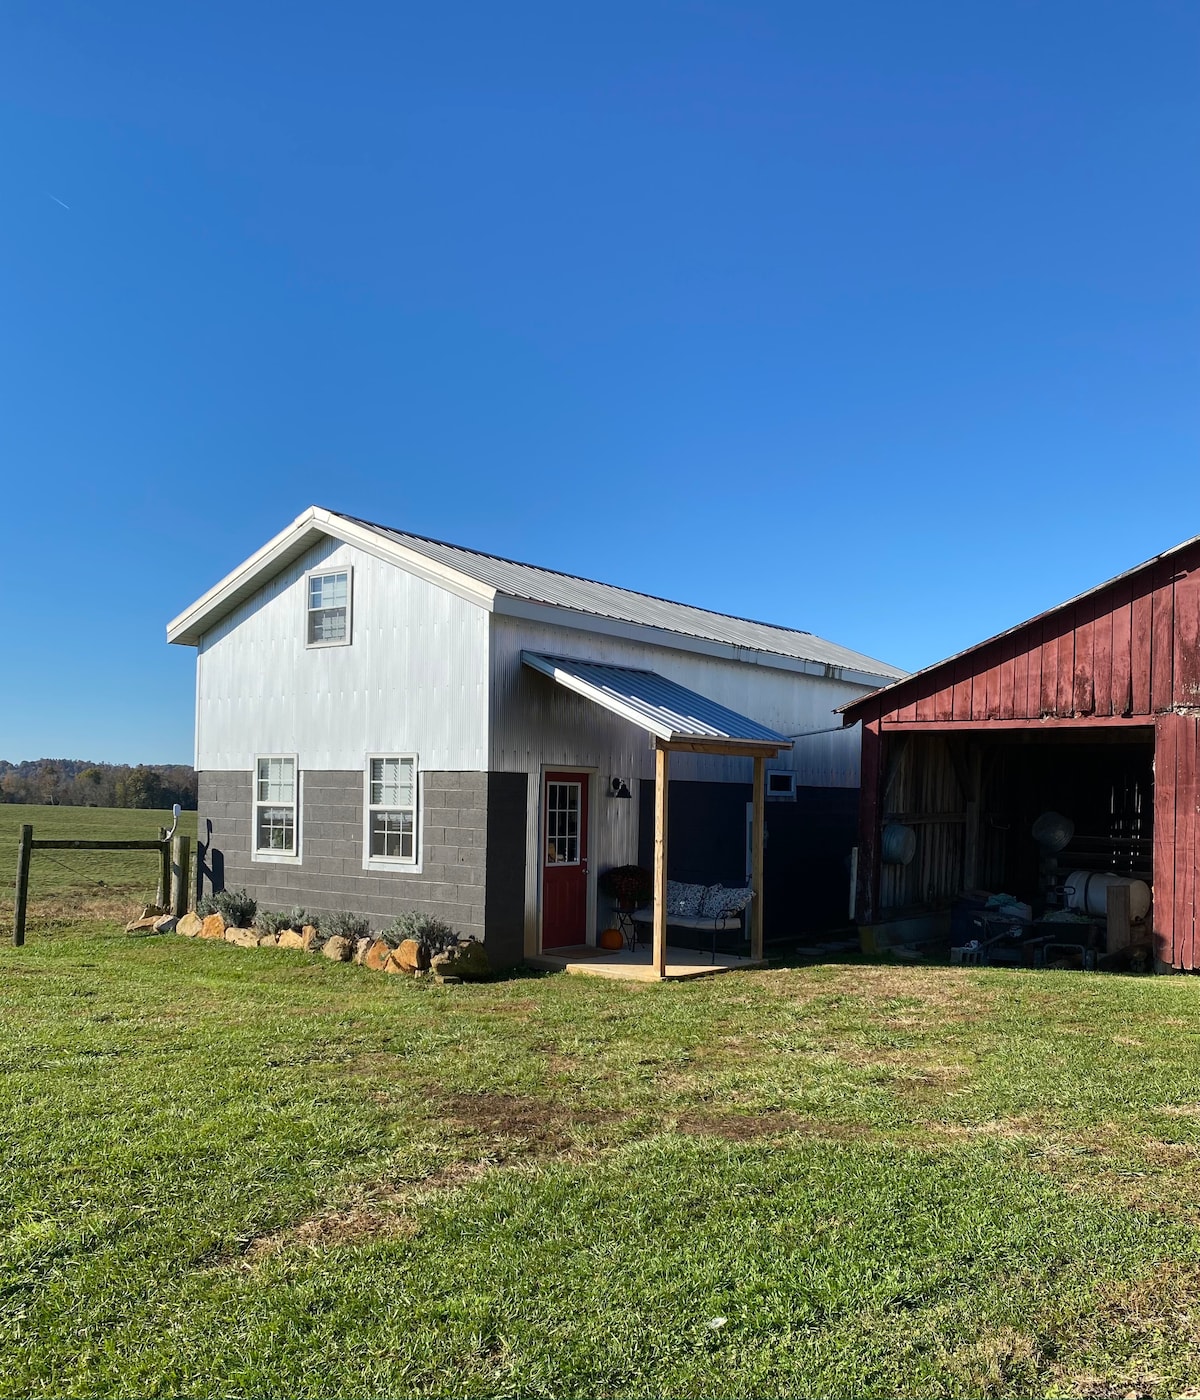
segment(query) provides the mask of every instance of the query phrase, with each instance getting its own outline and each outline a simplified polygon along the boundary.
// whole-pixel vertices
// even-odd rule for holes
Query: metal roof
[[[906,675],[902,670],[807,632],[723,614],[423,537],[352,517],[340,517],[511,597],[643,626],[647,626],[744,649],[783,656],[863,673],[872,678],[889,680]]]
[[[904,676],[904,671],[806,632],[723,614],[438,541],[312,506],[167,624],[169,642],[197,646],[205,633],[236,607],[250,599],[272,577],[324,538],[335,538],[372,553],[488,609],[619,636],[631,628],[635,636],[670,646],[803,673],[830,676],[870,688]]]
[[[694,691],[651,671],[522,651],[522,663],[667,742],[709,742],[754,748],[772,745],[781,750],[792,748],[792,740]]]

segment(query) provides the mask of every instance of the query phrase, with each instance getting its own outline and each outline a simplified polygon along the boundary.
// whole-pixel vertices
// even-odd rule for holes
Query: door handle
[[[584,857],[581,862],[582,873],[587,874],[588,872],[588,861],[587,857]]]

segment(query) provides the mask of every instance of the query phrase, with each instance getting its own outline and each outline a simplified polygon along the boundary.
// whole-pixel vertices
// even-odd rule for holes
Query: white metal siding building
[[[599,917],[596,874],[639,858],[641,803],[611,797],[615,778],[633,793],[654,779],[654,745],[646,727],[539,672],[522,654],[549,655],[651,672],[774,733],[781,749],[768,767],[793,773],[800,790],[857,788],[859,735],[839,728],[833,711],[903,673],[809,634],[737,619],[400,533],[313,507],[170,624],[168,640],[197,647],[196,757],[204,876],[213,884],[245,885],[266,906],[356,910],[383,924],[405,907],[426,907],[483,938],[499,965],[542,951],[545,940],[548,801],[583,803],[571,861],[584,904],[579,941],[593,941]],[[751,757],[680,752],[672,782],[740,794],[751,779]]]

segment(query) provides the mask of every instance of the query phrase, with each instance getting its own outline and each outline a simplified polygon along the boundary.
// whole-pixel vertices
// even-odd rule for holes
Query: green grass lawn
[[[155,852],[120,852],[34,851],[32,858],[29,898],[30,915],[44,919],[90,917],[128,918],[155,895],[159,861]],[[156,839],[160,826],[171,827],[171,811],[0,804],[0,937],[11,934],[17,844],[22,824],[32,824],[35,838],[104,840]],[[183,812],[178,829],[194,839],[197,819],[196,812]]]
[[[119,933],[118,926],[41,921],[23,950],[0,950],[0,1395],[558,1396],[1176,1395],[1200,1373],[1199,981],[852,964],[743,973],[687,984],[641,985],[550,975],[455,987],[408,981],[302,955]]]

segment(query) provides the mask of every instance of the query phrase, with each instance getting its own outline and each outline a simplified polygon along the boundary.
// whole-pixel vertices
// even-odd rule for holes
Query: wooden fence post
[[[162,843],[160,850],[160,865],[158,885],[155,900],[156,907],[165,910],[170,894],[171,862],[167,827],[159,827],[159,836]]]
[[[177,833],[171,843],[170,894],[171,913],[178,919],[187,913],[188,901],[188,872],[190,861],[190,841],[181,833]]]
[[[13,946],[18,947],[24,946],[27,909],[29,874],[33,835],[32,825],[21,825],[18,850],[15,887]]]

